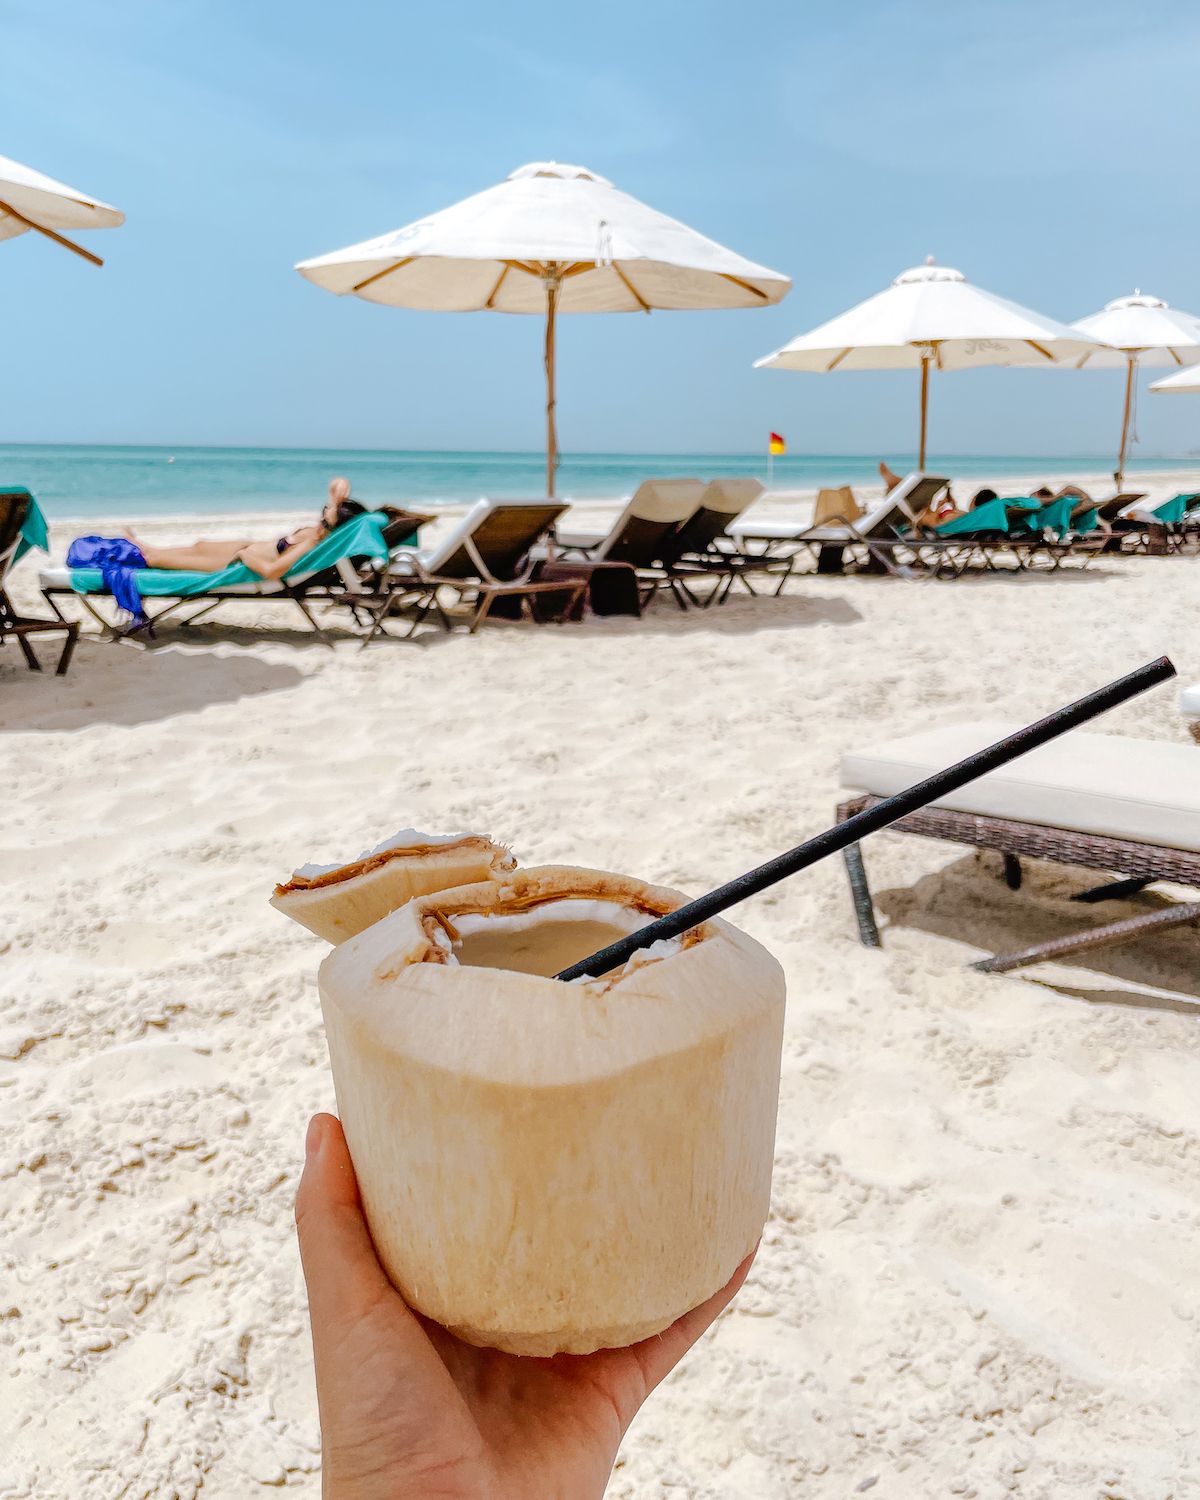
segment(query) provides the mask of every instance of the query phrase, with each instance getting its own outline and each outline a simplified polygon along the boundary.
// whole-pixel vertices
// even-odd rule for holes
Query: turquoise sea
[[[328,479],[339,472],[350,477],[356,497],[368,504],[395,503],[432,506],[474,500],[480,496],[535,497],[544,493],[544,457],[538,453],[43,445],[0,445],[0,484],[24,484],[36,494],[49,518],[117,518],[315,508],[322,502]],[[751,474],[767,480],[765,454],[569,454],[562,459],[557,490],[563,499],[607,498],[628,494],[645,477],[680,475],[706,478]],[[930,468],[953,477],[1043,474],[1048,478],[1110,471],[1111,455],[1054,458],[938,455]],[[878,482],[875,460],[867,456],[795,454],[774,460],[773,488],[788,490]],[[1138,460],[1140,470],[1199,466],[1194,458]],[[889,462],[901,471],[914,465],[913,455],[889,453]]]

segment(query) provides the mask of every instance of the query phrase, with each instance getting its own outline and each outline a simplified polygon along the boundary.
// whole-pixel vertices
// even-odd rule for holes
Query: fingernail
[[[314,1116],[310,1121],[307,1129],[305,1146],[306,1152],[306,1158],[312,1158],[319,1150],[324,1132],[323,1121],[320,1116]]]

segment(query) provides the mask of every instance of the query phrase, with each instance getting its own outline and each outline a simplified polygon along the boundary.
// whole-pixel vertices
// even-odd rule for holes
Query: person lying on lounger
[[[238,561],[263,579],[276,580],[282,577],[306,554],[334,529],[364,511],[365,507],[350,498],[350,480],[338,476],[329,482],[329,498],[317,523],[304,526],[275,540],[249,539],[201,539],[191,544],[161,546],[141,541],[132,530],[126,529],[122,536],[139,549],[147,568],[180,571],[217,572]]]

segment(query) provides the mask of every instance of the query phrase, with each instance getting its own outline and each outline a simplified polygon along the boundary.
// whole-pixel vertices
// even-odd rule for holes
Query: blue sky
[[[528,159],[577,161],[751,258],[791,274],[796,286],[780,307],[759,311],[564,318],[560,336],[560,439],[568,450],[752,451],[774,427],[799,451],[904,454],[915,442],[916,379],[901,374],[812,376],[751,370],[752,359],[882,287],[898,271],[932,253],[987,288],[1068,321],[1137,286],[1200,314],[1196,162],[1200,157],[1200,9],[1170,0],[1138,13],[1103,0],[810,4],[627,3],[575,6],[242,0],[0,1],[6,67],[0,151],[122,206],[127,226],[86,238],[108,263],[100,272],[31,234],[0,245],[0,440],[537,449],[542,439],[539,319],[389,310],[320,292],[291,271],[296,260],[386,231],[489,185]],[[987,370],[933,379],[931,452],[1106,453],[1116,443],[1121,375]],[[1141,453],[1200,451],[1200,397],[1142,397]]]

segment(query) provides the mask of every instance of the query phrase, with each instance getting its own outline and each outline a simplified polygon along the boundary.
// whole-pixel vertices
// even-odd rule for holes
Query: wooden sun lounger
[[[709,490],[704,481],[690,477],[643,480],[604,536],[558,531],[555,540],[557,554],[566,561],[575,558],[595,562],[624,563],[637,571],[641,607],[650,602],[661,589],[668,589],[680,609],[699,602],[688,583],[716,577],[718,590],[721,582],[713,567],[705,569],[684,562],[677,552],[676,538],[695,516]]]
[[[955,806],[931,806],[898,821],[892,830],[1000,853],[1005,881],[1015,891],[1022,885],[1022,858],[1045,859],[1117,876],[1072,898],[1087,904],[1132,896],[1158,880],[1200,889],[1200,779],[1195,750],[1188,746],[1077,732],[959,790],[946,800]],[[852,789],[836,810],[841,821],[969,751],[998,739],[1013,726],[983,723],[925,732],[843,758],[842,779]],[[1200,902],[1185,902],[979,961],[974,967],[990,972],[1002,972],[1132,940],[1147,933],[1200,922]],[[861,941],[868,947],[882,946],[860,846],[855,843],[844,855]]]
[[[65,621],[55,610],[53,618],[29,617],[19,613],[6,592],[4,583],[15,562],[17,550],[21,543],[23,528],[33,504],[32,494],[25,488],[0,489],[0,645],[10,637],[17,642],[29,670],[40,671],[41,666],[29,637],[53,633],[65,635],[56,670],[57,675],[65,675],[68,670],[79,632],[79,623]]]
[[[775,579],[774,595],[779,596],[793,570],[793,557],[764,557],[740,550],[730,535],[730,527],[762,495],[764,486],[755,478],[715,480],[708,484],[695,511],[676,526],[660,542],[654,563],[638,569],[646,603],[661,589],[669,589],[680,608],[708,606],[725,603],[736,583],[753,595],[757,593],[753,580],[759,576]],[[701,598],[693,587],[700,579],[715,580],[717,585]]]
[[[445,590],[474,603],[469,629],[472,634],[484,623],[497,600],[510,597],[527,603],[540,596],[558,594],[566,599],[560,621],[577,612],[587,588],[587,578],[542,580],[533,578],[534,560],[531,555],[536,543],[548,533],[569,507],[557,501],[515,501],[486,499],[479,501],[446,538],[432,549],[398,555],[384,580],[370,594],[359,594],[348,604],[365,615],[370,627],[363,644],[386,632],[391,617],[407,616],[409,637],[434,613],[447,631],[453,623],[439,597]]]
[[[66,622],[57,600],[74,599],[97,621],[107,638],[114,640],[132,639],[142,634],[154,639],[157,627],[170,619],[181,625],[192,625],[232,602],[285,603],[294,606],[320,641],[331,648],[333,644],[315,616],[314,609],[322,606],[353,605],[358,596],[369,597],[378,584],[373,582],[375,570],[368,559],[341,558],[337,563],[296,579],[262,580],[260,585],[243,584],[186,595],[158,594],[143,600],[148,619],[123,626],[106,617],[95,601],[111,597],[105,593],[80,593],[71,586],[69,568],[43,569],[41,593],[60,621]],[[390,517],[382,535],[391,556],[395,549],[407,546],[421,526],[433,518],[427,514],[390,507],[380,507]]]
[[[908,475],[870,509],[854,517],[835,520],[821,519],[802,527],[761,523],[734,528],[733,535],[740,544],[755,544],[761,557],[809,554],[818,574],[843,574],[850,566],[861,572],[883,572],[912,577],[920,570],[911,533],[917,518],[947,486],[950,480],[916,471]]]

